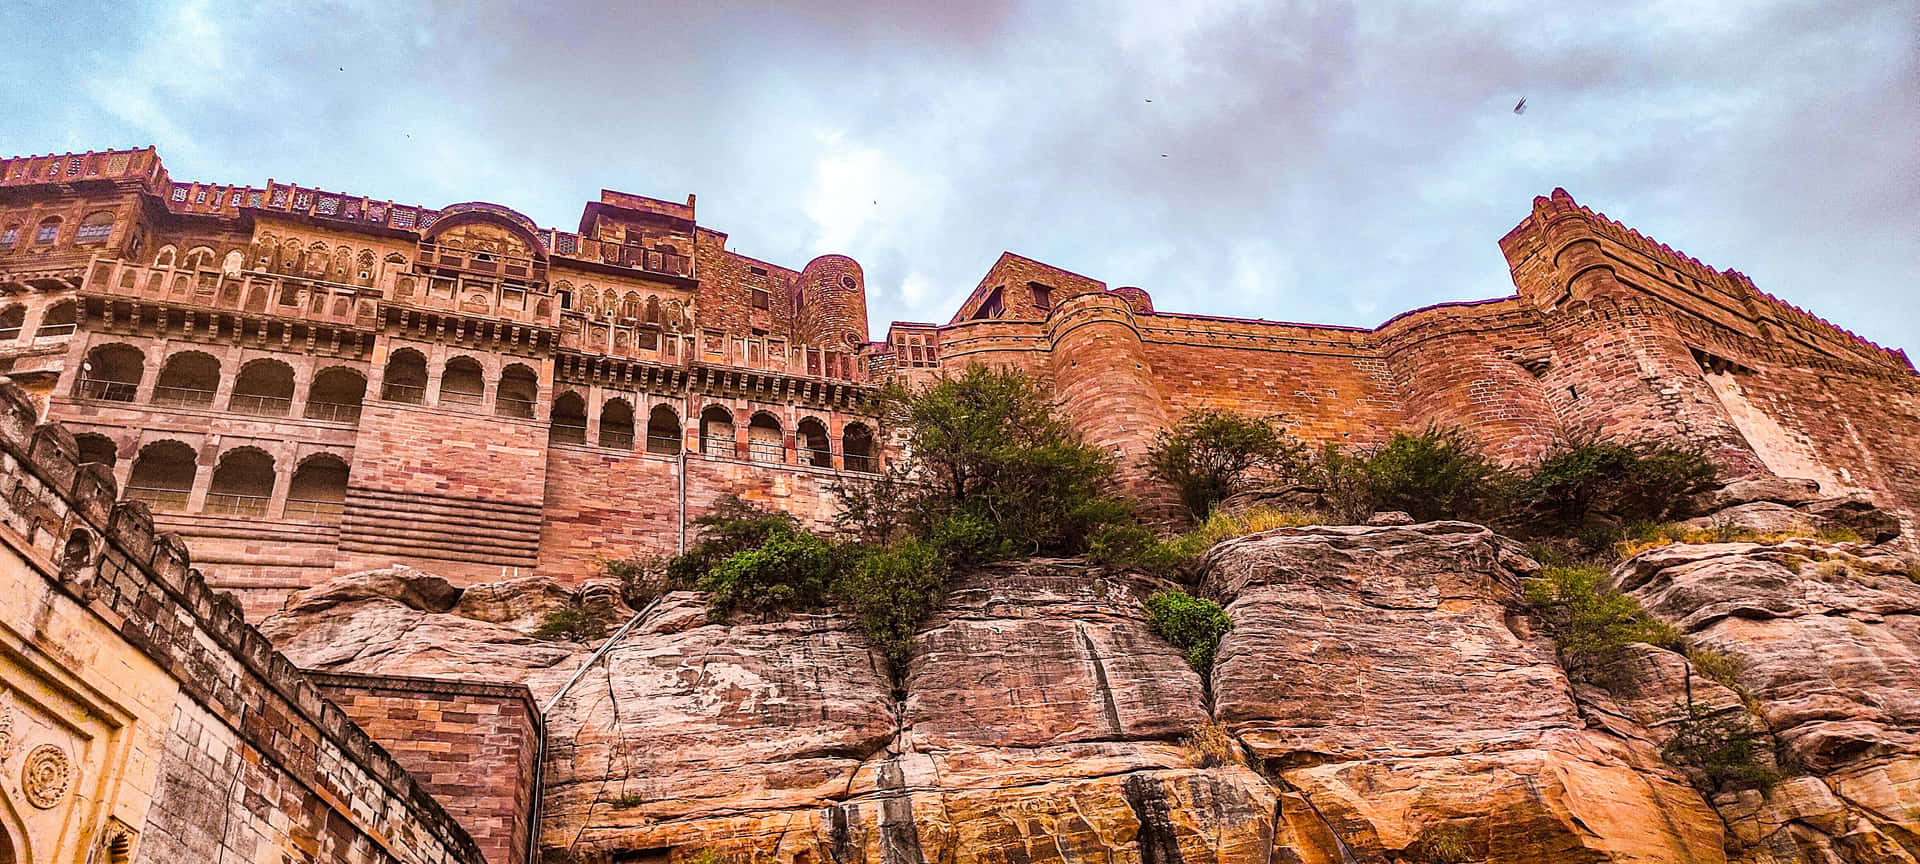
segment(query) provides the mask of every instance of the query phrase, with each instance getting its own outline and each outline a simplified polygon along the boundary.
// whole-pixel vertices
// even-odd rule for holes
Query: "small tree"
[[[1216,409],[1199,409],[1189,412],[1175,428],[1162,432],[1147,453],[1146,460],[1150,475],[1174,486],[1195,521],[1204,521],[1218,503],[1247,488],[1251,481],[1262,476],[1291,476],[1298,474],[1307,448],[1287,434],[1273,417],[1251,417]]]
[[[792,527],[775,528],[758,546],[732,553],[714,564],[696,583],[699,588],[710,593],[713,614],[720,615],[737,608],[757,613],[818,606],[827,595],[836,567],[834,549],[823,539]]]
[[[902,436],[901,458],[891,460],[887,476],[841,484],[842,524],[860,536],[881,541],[905,537],[925,538],[956,563],[1037,554],[1080,554],[1097,528],[1129,517],[1129,507],[1114,494],[1114,461],[1102,450],[1086,443],[1056,411],[1053,395],[1042,382],[1017,370],[991,368],[976,364],[917,393],[896,388],[887,394],[887,424]]]
[[[692,522],[699,532],[697,541],[682,554],[671,559],[666,566],[666,576],[674,585],[693,586],[719,562],[735,553],[760,546],[776,533],[791,533],[799,530],[798,522],[790,515],[751,505],[732,495],[726,495],[717,500],[707,512]]]
[[[1597,518],[1620,524],[1662,520],[1678,515],[1691,495],[1713,486],[1720,474],[1717,464],[1701,448],[1681,442],[1622,443],[1591,436],[1562,433],[1542,460],[1532,467],[1521,488],[1537,530],[1547,533],[1578,531]]]

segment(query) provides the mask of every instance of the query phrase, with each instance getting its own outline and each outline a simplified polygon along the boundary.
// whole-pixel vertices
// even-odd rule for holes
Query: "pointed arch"
[[[285,416],[290,409],[294,387],[294,371],[286,362],[270,358],[257,358],[244,364],[236,377],[234,387],[228,403],[228,410],[237,413],[276,417]]]
[[[815,467],[832,468],[832,453],[830,440],[826,424],[814,417],[806,417],[796,427],[796,444],[801,462]]]
[[[599,446],[612,449],[631,450],[634,442],[635,431],[634,412],[631,402],[621,397],[615,397],[607,400],[603,405],[600,417],[598,442]]]
[[[549,439],[555,443],[585,444],[587,422],[584,398],[576,391],[566,391],[556,396],[551,410]]]
[[[854,422],[846,425],[842,434],[842,444],[843,460],[847,470],[870,473],[878,470],[873,432],[865,423]]]
[[[133,402],[143,374],[145,358],[143,352],[126,343],[111,343],[93,347],[87,354],[80,373],[76,379],[74,393],[76,397],[106,401]]]
[[[382,399],[388,401],[423,405],[427,381],[427,360],[421,352],[412,348],[400,348],[391,353],[383,376]]]
[[[732,458],[737,456],[736,439],[733,415],[728,409],[720,405],[711,405],[702,411],[700,422],[700,452],[704,455]]]
[[[175,247],[170,244],[161,247],[156,254],[152,265],[160,268],[169,268],[174,266],[177,255]]]
[[[198,471],[197,454],[191,446],[175,439],[162,439],[144,445],[137,455],[124,491],[126,499],[142,501],[155,510],[176,511],[185,510]]]
[[[749,457],[752,461],[770,463],[785,463],[785,449],[782,429],[778,420],[770,413],[763,411],[754,414],[750,419],[748,430]]]
[[[308,418],[335,422],[356,423],[361,414],[367,383],[366,378],[357,370],[342,366],[334,366],[320,370],[312,380],[303,414]]]
[[[291,479],[283,511],[285,518],[327,524],[338,523],[342,512],[350,474],[349,465],[336,454],[322,452],[311,455],[300,462]]]
[[[519,363],[508,364],[502,372],[495,396],[495,415],[525,418],[534,418],[534,407],[538,398],[539,382],[538,374],[529,366]]]
[[[221,363],[209,353],[189,350],[177,353],[168,357],[159,375],[150,400],[153,404],[201,407],[212,405],[221,376]]]
[[[205,507],[207,513],[258,518],[266,517],[276,480],[273,456],[256,447],[241,445],[222,454],[214,470]]]

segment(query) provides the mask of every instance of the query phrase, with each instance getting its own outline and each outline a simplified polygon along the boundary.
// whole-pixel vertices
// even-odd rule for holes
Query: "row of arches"
[[[767,411],[754,412],[748,420],[744,442],[738,433],[734,413],[723,405],[708,405],[700,414],[697,451],[703,455],[733,459],[744,455],[750,461],[772,464],[796,464],[833,469],[835,449],[826,423],[814,417],[803,418],[796,426],[791,453],[780,421]],[[633,450],[637,442],[635,409],[629,400],[615,396],[602,404],[595,441],[601,448]],[[556,397],[550,420],[550,440],[556,443],[586,444],[589,427],[585,398],[571,390]],[[644,432],[644,451],[655,454],[677,455],[683,446],[684,434],[678,413],[668,404],[656,404],[649,412]],[[856,421],[844,427],[839,450],[846,470],[868,472],[878,470],[872,428]]]
[[[681,300],[669,297],[664,303],[658,295],[642,296],[636,291],[621,292],[614,288],[598,289],[591,285],[585,285],[576,290],[570,283],[563,280],[554,284],[555,293],[563,298],[562,309],[577,309],[589,319],[613,319],[625,324],[645,324],[677,331],[691,330],[691,321]]]
[[[213,409],[220,396],[224,370],[221,361],[207,352],[188,350],[169,355],[154,379],[147,400],[150,404]],[[224,410],[257,416],[282,417],[290,415],[296,396],[296,375],[292,365],[274,358],[256,358],[241,365],[225,398]],[[89,351],[73,389],[76,397],[107,401],[136,402],[145,378],[146,354],[124,342],[96,346]],[[306,418],[336,422],[358,422],[367,384],[364,374],[346,366],[334,366],[317,370],[309,384],[300,414]]]
[[[26,338],[71,335],[77,327],[77,301],[63,300],[44,308],[37,326],[29,337],[25,324],[28,310],[25,305],[15,304],[0,308],[0,342],[8,342]]]
[[[333,453],[312,454],[299,462],[283,479],[273,456],[256,447],[240,445],[219,455],[203,489],[199,488],[201,469],[195,448],[177,439],[164,439],[142,446],[128,474],[123,493],[127,499],[143,501],[156,511],[181,512],[326,523],[337,522],[343,509],[349,474],[348,462]],[[80,460],[115,467],[118,455],[113,440],[95,432],[76,435]]]
[[[414,404],[426,404],[430,388],[428,360],[423,353],[411,348],[400,348],[390,355],[383,377],[381,398],[386,401]],[[435,404],[485,407],[488,400],[486,373],[480,362],[469,356],[456,356],[446,361],[442,368]],[[538,374],[526,364],[510,363],[501,372],[493,395],[491,411],[497,416],[534,418],[540,384]]]
[[[406,269],[406,257],[398,252],[390,253],[381,260],[374,250],[341,245],[336,247],[322,241],[307,242],[297,237],[280,238],[267,231],[255,239],[251,247],[251,269],[255,270],[367,287],[372,287],[380,276],[381,262],[389,273]]]

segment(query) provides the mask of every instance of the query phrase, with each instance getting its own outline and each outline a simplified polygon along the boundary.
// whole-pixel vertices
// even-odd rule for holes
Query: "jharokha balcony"
[[[223,309],[243,313],[265,314],[344,326],[370,326],[376,318],[376,301],[382,293],[376,287],[339,284],[289,275],[250,271],[229,272],[213,269],[147,265],[123,260],[97,259],[90,263],[83,291],[92,294]]]

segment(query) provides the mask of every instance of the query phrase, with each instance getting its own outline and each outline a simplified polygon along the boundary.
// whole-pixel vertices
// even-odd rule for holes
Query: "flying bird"
[[[1148,99],[1143,100],[1148,103],[1150,103],[1154,100]]]
[[[1526,107],[1526,98],[1522,97],[1513,109],[1513,113],[1517,115],[1521,115],[1525,113]]]

